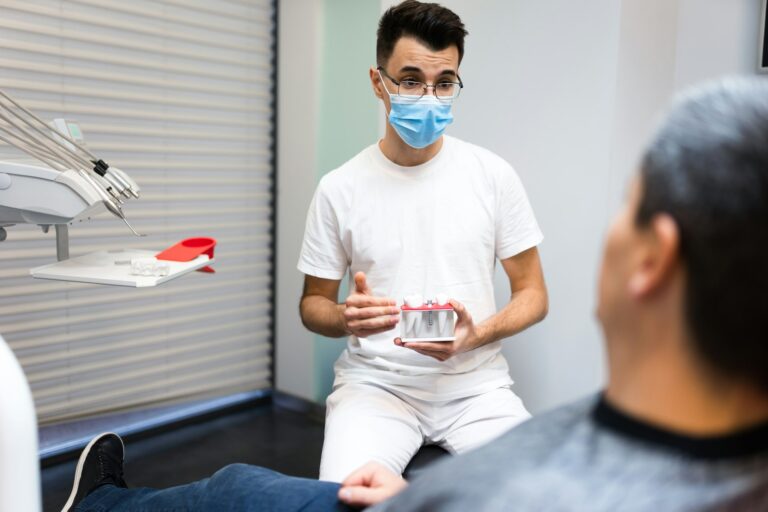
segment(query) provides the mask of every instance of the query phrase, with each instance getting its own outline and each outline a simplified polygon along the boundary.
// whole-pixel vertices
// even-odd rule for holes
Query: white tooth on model
[[[441,310],[437,312],[438,318],[438,330],[439,336],[443,337],[447,335],[445,335],[448,318],[450,311],[446,310]]]
[[[405,297],[404,301],[408,307],[415,308],[422,306],[424,304],[423,297],[419,294],[412,294]]]
[[[436,301],[438,305],[443,306],[449,303],[449,296],[446,294],[438,294],[436,297]]]
[[[409,337],[415,337],[415,330],[416,324],[421,314],[415,311],[404,311],[406,334]],[[404,301],[407,306],[413,308],[419,307],[423,305],[423,299],[421,295],[417,294],[412,294],[405,297]]]
[[[456,318],[455,311],[451,310],[447,312],[447,321],[446,328],[444,336],[449,337],[453,337],[455,334],[455,320]]]
[[[405,313],[406,315],[406,330],[408,337],[415,337],[415,329],[416,323],[422,313],[415,311],[410,311]]]

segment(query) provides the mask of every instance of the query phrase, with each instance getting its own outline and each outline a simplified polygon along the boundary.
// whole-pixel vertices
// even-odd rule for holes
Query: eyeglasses
[[[463,83],[457,74],[458,82],[442,80],[435,84],[431,85],[422,82],[409,79],[399,81],[390,76],[382,66],[377,66],[381,78],[382,74],[397,87],[396,95],[416,101],[425,95],[430,87],[438,100],[448,102],[452,101],[458,97],[463,87]]]

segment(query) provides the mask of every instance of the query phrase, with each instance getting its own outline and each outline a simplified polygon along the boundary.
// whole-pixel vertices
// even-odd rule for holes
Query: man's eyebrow
[[[419,73],[423,74],[422,69],[416,66],[404,66],[398,71],[401,73],[408,72]],[[452,69],[445,69],[438,74],[441,76],[447,75],[455,77],[459,75]]]

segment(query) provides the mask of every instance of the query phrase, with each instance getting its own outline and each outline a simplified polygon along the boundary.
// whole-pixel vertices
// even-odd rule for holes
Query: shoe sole
[[[82,451],[76,467],[76,472],[71,493],[61,512],[70,512],[77,494],[85,460],[96,442],[108,435],[115,435],[120,439],[124,454],[125,451],[124,442],[118,435],[112,432],[105,432],[94,437],[86,446]]]

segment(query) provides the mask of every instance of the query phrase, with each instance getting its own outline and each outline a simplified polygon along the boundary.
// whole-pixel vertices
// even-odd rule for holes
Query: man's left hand
[[[419,353],[436,359],[440,361],[444,361],[458,354],[472,350],[481,346],[483,342],[477,328],[472,319],[471,315],[467,310],[464,305],[455,300],[451,300],[450,303],[453,307],[456,313],[455,334],[455,340],[450,342],[413,342],[403,343],[399,337],[393,341],[396,345],[413,350]]]
[[[349,475],[342,483],[338,494],[339,500],[347,504],[358,507],[368,507],[381,502],[399,493],[408,485],[403,478],[377,462],[369,462]]]

